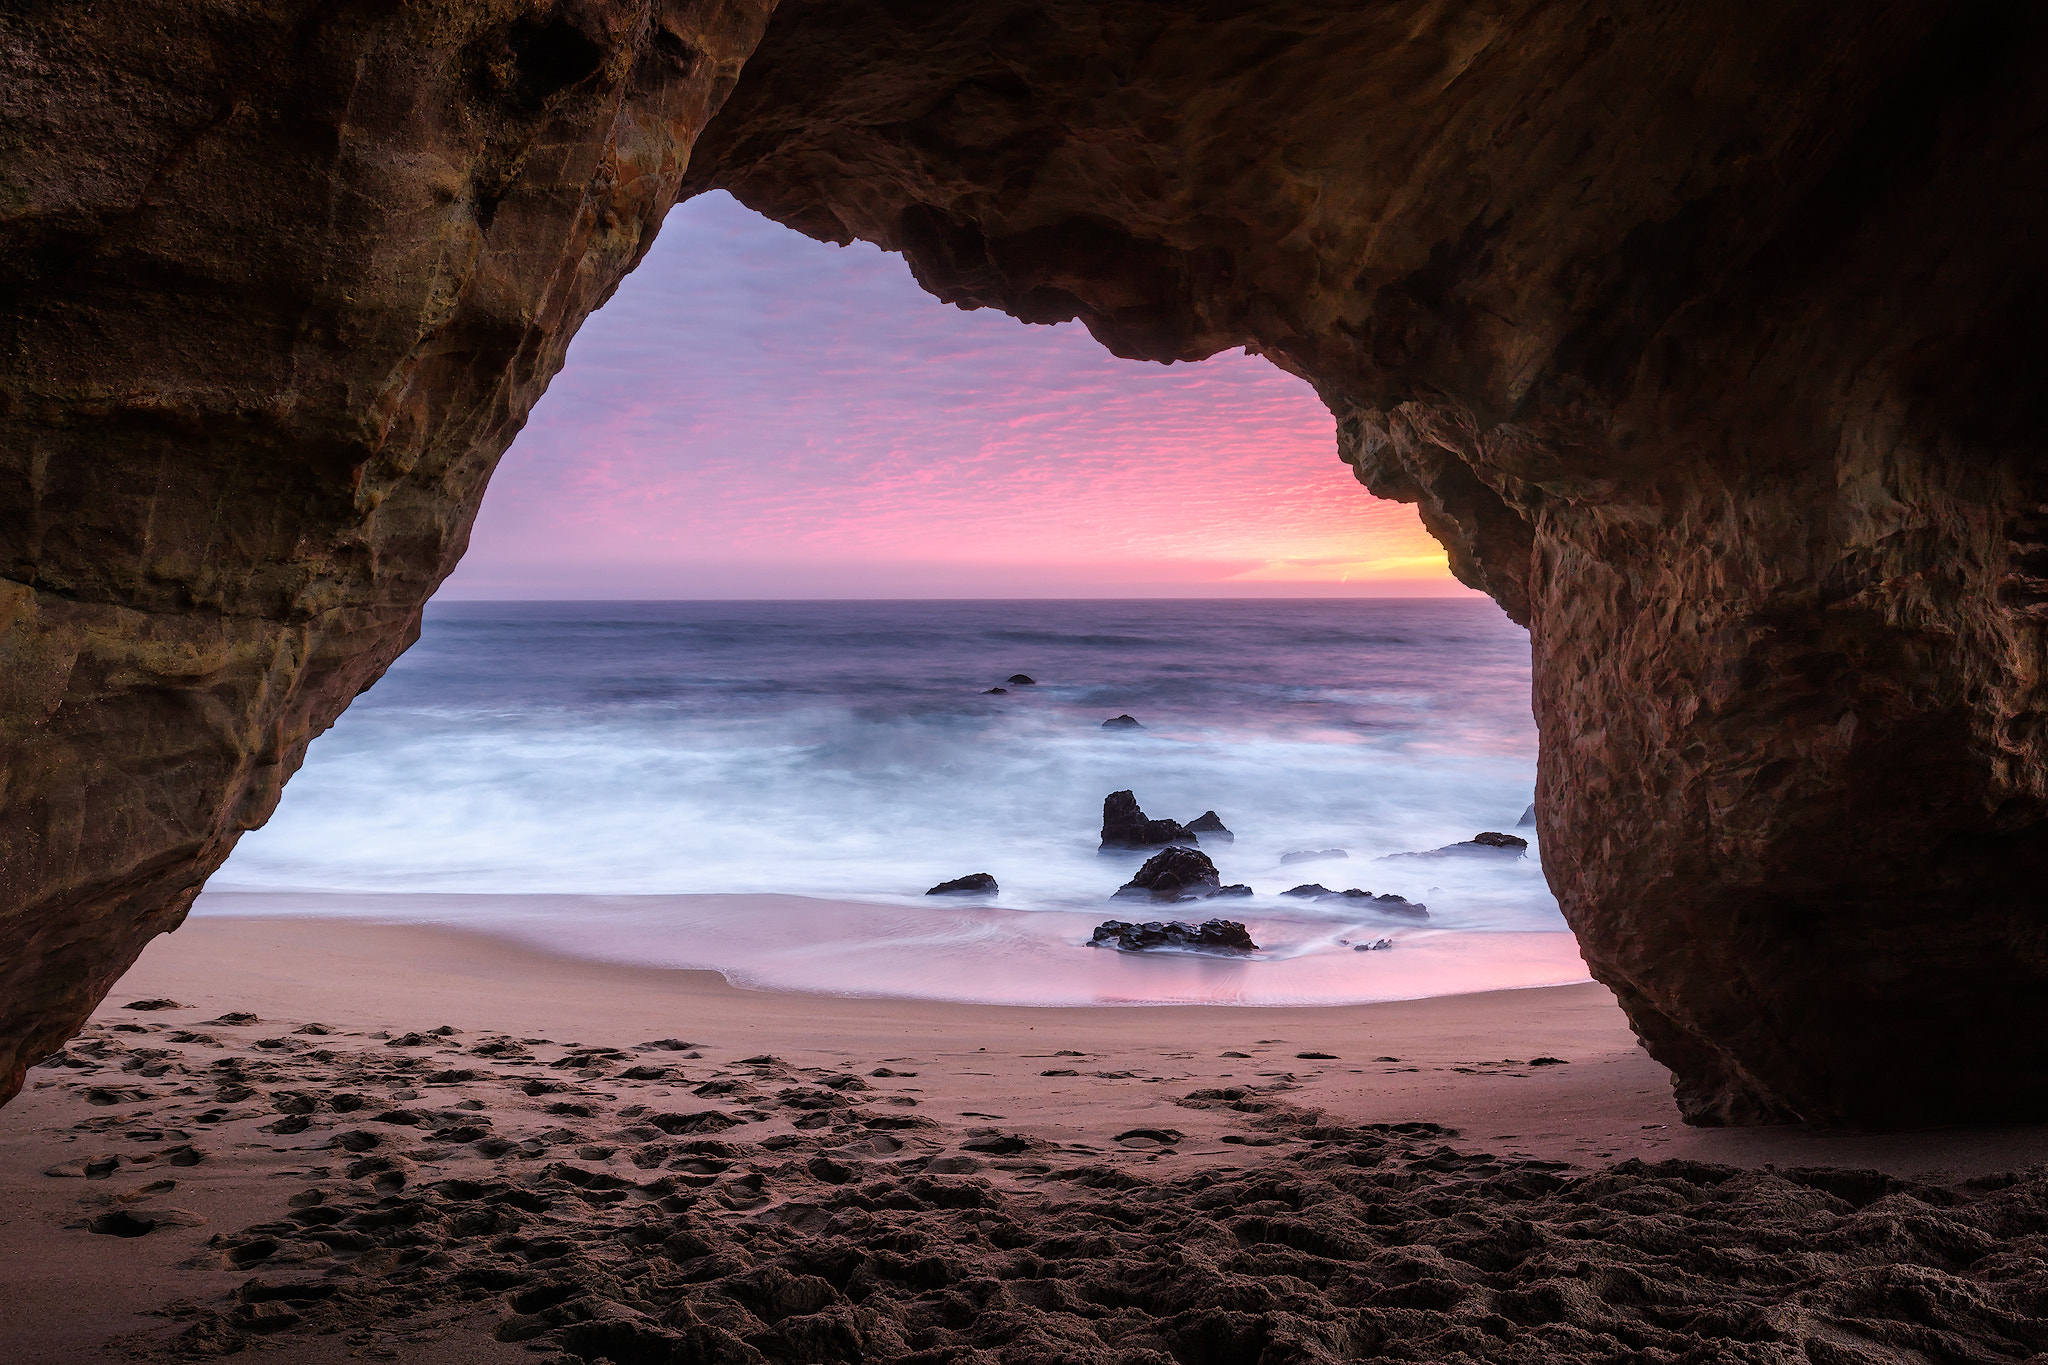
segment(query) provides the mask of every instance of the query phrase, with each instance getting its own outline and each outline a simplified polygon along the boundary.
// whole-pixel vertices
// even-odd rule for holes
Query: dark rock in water
[[[1425,851],[1389,855],[1381,861],[1418,858],[1439,859],[1444,858],[1522,856],[1528,845],[1528,841],[1518,836],[1491,831],[1478,834],[1471,840]]]
[[[1177,821],[1148,819],[1139,806],[1133,792],[1127,790],[1112,793],[1104,800],[1101,845],[1104,850],[1152,848],[1175,844],[1193,845],[1199,840]]]
[[[1429,918],[1427,906],[1393,894],[1374,895],[1357,887],[1330,894],[1316,899],[1337,899],[1357,904],[1358,908],[1410,919],[1422,920]]]
[[[1247,884],[1229,884],[1221,887],[1214,893],[1214,897],[1233,898],[1249,897],[1255,894]]]
[[[996,879],[989,873],[975,873],[942,883],[929,889],[926,895],[994,895],[999,889]]]
[[[1128,714],[1122,714],[1103,722],[1100,728],[1107,729],[1140,729],[1144,728],[1136,719]]]
[[[1301,850],[1284,853],[1279,860],[1282,866],[1308,861],[1327,859],[1348,859],[1348,851],[1341,849],[1326,849],[1322,850]]]
[[[1009,689],[1002,687],[993,687],[984,691],[983,695],[1006,695]]]
[[[1013,685],[1024,686],[1035,685],[1035,679],[1027,675],[1020,673],[1010,676],[1006,681]]]
[[[1517,823],[1517,828],[1533,827],[1535,823],[1536,808],[1533,803],[1527,807]]]
[[[1336,894],[1329,888],[1317,883],[1299,885],[1280,893],[1286,896],[1304,898],[1316,898]]]
[[[1242,923],[1212,918],[1196,926],[1175,922],[1152,922],[1137,924],[1113,920],[1104,922],[1093,933],[1089,946],[1112,946],[1127,952],[1166,947],[1219,952],[1242,953],[1260,950]]]
[[[1353,945],[1353,951],[1361,952],[1389,950],[1395,946],[1393,940],[1382,938],[1369,943]]]
[[[1211,810],[1186,825],[1188,831],[1197,835],[1204,844],[1219,843],[1234,843],[1234,834],[1224,825],[1215,811]]]
[[[1136,875],[1113,895],[1117,898],[1139,898],[1168,901],[1188,900],[1213,896],[1221,891],[1220,877],[1211,859],[1196,849],[1176,846],[1167,848],[1148,859]]]

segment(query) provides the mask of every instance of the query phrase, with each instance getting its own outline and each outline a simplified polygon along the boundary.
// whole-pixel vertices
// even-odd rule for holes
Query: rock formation
[[[1178,922],[1149,922],[1138,924],[1113,920],[1104,922],[1095,929],[1088,946],[1111,946],[1127,952],[1165,947],[1233,954],[1259,951],[1259,946],[1251,938],[1245,925],[1240,922],[1212,919],[1196,926]]]
[[[1109,851],[1153,848],[1171,844],[1192,845],[1200,841],[1176,820],[1147,818],[1130,789],[1109,794],[1104,800],[1100,850]]]
[[[940,883],[930,888],[925,894],[933,896],[982,896],[998,894],[999,886],[995,877],[988,873],[975,873]]]
[[[1204,843],[1234,843],[1234,833],[1225,826],[1215,810],[1210,810],[1185,825],[1186,829]]]
[[[413,638],[421,602],[458,558],[486,478],[586,313],[608,295],[676,196],[716,188],[815,237],[893,248],[940,299],[1047,323],[1076,317],[1119,356],[1171,362],[1246,345],[1312,384],[1335,414],[1339,452],[1374,493],[1414,502],[1459,574],[1531,628],[1542,747],[1537,809],[1548,874],[1596,976],[1614,989],[1693,1121],[1881,1124],[2048,1115],[2048,933],[2036,892],[2048,867],[2048,482],[2037,448],[2048,266],[2038,248],[2048,12],[2006,3],[1560,3],[1315,5],[825,0],[617,0],[379,8],[292,3],[235,12],[148,0],[0,17],[11,136],[0,154],[4,380],[0,387],[0,908],[11,948],[0,974],[0,1092],[67,1033],[152,934],[173,926],[241,831],[262,822],[308,742]]]
[[[1218,871],[1210,858],[1197,849],[1177,846],[1167,848],[1149,858],[1132,878],[1114,893],[1114,897],[1169,901],[1190,900],[1215,896],[1223,891]]]

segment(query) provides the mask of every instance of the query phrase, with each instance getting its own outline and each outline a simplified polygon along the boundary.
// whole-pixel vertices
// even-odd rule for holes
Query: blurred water
[[[1059,912],[995,939],[1071,944],[1092,919],[1166,914],[1106,899],[1141,859],[1096,853],[1103,795],[1130,787],[1150,814],[1186,820],[1214,808],[1237,840],[1207,847],[1227,881],[1251,884],[1256,896],[1198,908],[1261,924],[1277,951],[1251,968],[1351,950],[1348,939],[1564,929],[1532,846],[1526,858],[1374,860],[1514,828],[1533,791],[1535,733],[1528,702],[1528,637],[1486,602],[1287,600],[1102,602],[434,603],[420,642],[314,746],[269,826],[246,837],[209,891],[624,895],[790,893],[929,912],[930,920],[876,914],[864,944],[922,941],[965,919],[920,894],[933,883],[975,871],[995,874],[1006,911]],[[1431,906],[1428,930],[1277,895],[1303,881],[1405,895]],[[829,987],[905,993],[877,958]],[[751,980],[743,934],[702,964]],[[1287,851],[1342,847],[1348,858],[1281,866]],[[601,916],[574,928],[580,951],[593,951]],[[1142,731],[1102,731],[1102,719],[1132,713]],[[574,918],[567,902],[513,917]],[[1020,671],[1038,683],[984,695]],[[1473,984],[1493,980],[1475,957]]]

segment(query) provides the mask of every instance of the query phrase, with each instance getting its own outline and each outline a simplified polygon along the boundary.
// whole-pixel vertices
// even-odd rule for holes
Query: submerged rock
[[[1136,924],[1116,920],[1104,921],[1093,933],[1089,946],[1111,946],[1126,952],[1165,947],[1212,952],[1245,953],[1260,950],[1242,923],[1212,918],[1196,926],[1178,922],[1151,922]]]
[[[1415,920],[1428,919],[1427,906],[1390,893],[1377,895],[1358,888],[1334,891],[1318,883],[1311,883],[1294,887],[1280,893],[1285,896],[1321,901],[1328,900],[1349,902],[1358,908]]]
[[[1343,849],[1334,848],[1319,850],[1300,850],[1283,853],[1279,861],[1282,866],[1309,861],[1329,859],[1348,859],[1348,852]]]
[[[1122,714],[1102,722],[1100,729],[1140,729],[1145,728],[1135,718],[1128,714]]]
[[[1477,834],[1473,839],[1431,850],[1388,855],[1381,861],[1424,858],[1433,859],[1471,857],[1520,857],[1528,847],[1528,841],[1518,836],[1492,831]]]
[[[1213,898],[1242,898],[1254,895],[1252,888],[1246,884],[1229,884],[1221,887],[1215,892]]]
[[[1208,856],[1193,848],[1175,846],[1166,849],[1150,858],[1132,879],[1114,893],[1116,898],[1139,898],[1168,901],[1199,899],[1217,895],[1222,892],[1219,873]]]
[[[994,895],[999,889],[996,879],[989,873],[976,873],[941,883],[929,889],[925,894],[930,895]]]
[[[983,695],[1006,695],[1010,689],[998,686],[986,689]]]
[[[1393,940],[1384,938],[1367,943],[1353,945],[1353,951],[1358,952],[1379,951],[1392,949],[1395,945]]]
[[[1028,675],[1019,673],[1010,676],[1006,681],[1011,685],[1024,686],[1036,685],[1034,679]]]
[[[1186,825],[1188,831],[1198,836],[1202,843],[1234,843],[1234,834],[1223,823],[1215,811],[1210,810]]]
[[[1131,790],[1110,793],[1104,800],[1101,846],[1104,850],[1154,848],[1172,844],[1193,845],[1200,841],[1177,821],[1147,818]]]
[[[1340,900],[1356,904],[1358,908],[1409,919],[1421,920],[1429,918],[1427,906],[1390,893],[1377,895],[1357,888],[1351,888],[1341,892],[1327,893],[1316,900]]]

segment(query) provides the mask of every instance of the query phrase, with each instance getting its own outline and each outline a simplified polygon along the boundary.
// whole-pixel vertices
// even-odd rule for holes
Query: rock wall
[[[19,951],[0,970],[0,1031],[19,1062],[60,1037],[272,802],[307,741],[409,641],[422,600],[456,560],[491,464],[558,363],[570,331],[639,256],[671,198],[716,187],[813,236],[898,249],[938,298],[1045,322],[1079,317],[1117,355],[1185,361],[1243,344],[1312,382],[1337,415],[1341,453],[1372,491],[1416,503],[1458,571],[1533,630],[1546,865],[1594,973],[1615,990],[1694,1121],[1884,1125],[2048,1114],[2048,914],[2043,913],[2042,625],[2048,618],[2048,501],[2038,444],[2047,275],[2038,252],[2048,41],[2036,9],[2015,4],[1504,0],[1494,5],[830,0],[669,7],[573,1],[396,7],[57,7],[3,31],[17,130],[0,161],[0,279],[9,293],[0,530],[7,786],[0,794],[0,890]]]
[[[118,5],[36,4],[0,18],[0,518],[0,1057],[0,1099],[16,1092],[25,1066],[61,1043],[154,934],[174,927],[241,832],[265,821],[307,744],[416,637],[422,603],[459,559],[491,468],[558,367],[572,332],[647,249],[699,131],[758,37],[770,0],[667,3],[208,4],[191,0],[136,0]]]

